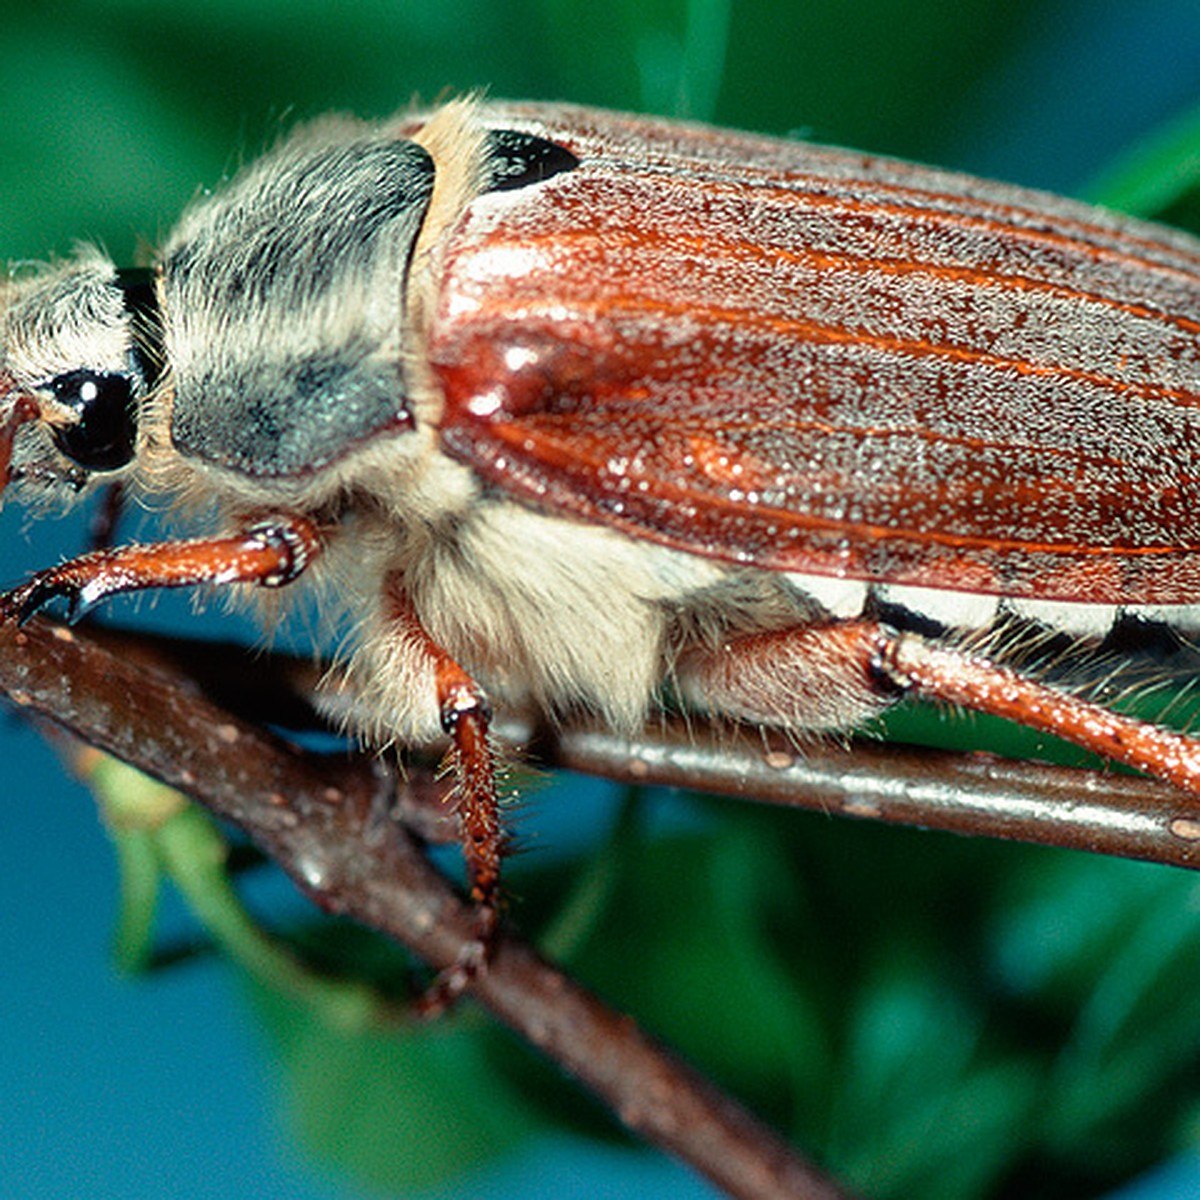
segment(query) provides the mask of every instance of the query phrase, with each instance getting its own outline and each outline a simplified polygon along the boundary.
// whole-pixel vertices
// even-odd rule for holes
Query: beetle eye
[[[77,370],[56,377],[50,385],[58,401],[77,412],[80,418],[76,424],[54,428],[53,435],[56,445],[67,456],[83,466],[101,470],[121,467],[133,459],[136,428],[136,412],[130,379],[126,375]]]

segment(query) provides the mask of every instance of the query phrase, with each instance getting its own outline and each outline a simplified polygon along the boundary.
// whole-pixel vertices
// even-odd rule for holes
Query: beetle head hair
[[[84,247],[68,260],[23,279],[0,284],[0,488],[14,481],[25,500],[66,503],[85,490],[94,478],[124,472],[134,460],[139,400],[149,387],[148,360],[135,343],[134,318],[127,299],[133,287],[98,250]]]

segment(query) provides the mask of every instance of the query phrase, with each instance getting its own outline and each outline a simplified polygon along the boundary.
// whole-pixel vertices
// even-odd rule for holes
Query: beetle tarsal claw
[[[456,960],[449,966],[438,973],[414,1003],[414,1008],[418,1016],[424,1019],[434,1019],[443,1015],[455,1005],[476,978],[486,971],[495,947],[499,923],[498,913],[494,906],[478,903],[474,911],[474,927],[472,939],[463,946]]]
[[[315,527],[306,521],[293,519],[285,523],[266,521],[250,526],[246,531],[247,549],[270,551],[278,555],[279,564],[277,568],[261,576],[256,582],[265,587],[278,588],[290,583],[302,573],[319,548],[319,540]]]
[[[69,586],[38,576],[16,589],[0,597],[0,621],[14,620],[18,626],[23,626],[44,607],[59,596],[66,596],[68,605],[68,620],[76,619],[77,596]]]
[[[73,625],[90,613],[105,596],[115,589],[103,586],[101,580],[73,577],[70,568],[75,564],[68,563],[40,573],[13,591],[0,596],[0,621],[15,620],[18,626],[23,626],[48,605],[61,597],[66,601],[66,620]]]

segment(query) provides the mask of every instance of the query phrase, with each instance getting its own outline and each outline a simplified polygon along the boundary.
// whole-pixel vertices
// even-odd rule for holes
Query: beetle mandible
[[[316,582],[357,628],[348,666],[361,735],[376,744],[451,738],[464,849],[483,948],[496,927],[503,836],[489,736],[490,698],[534,706],[551,719],[582,709],[629,731],[659,702],[799,733],[851,729],[907,693],[965,705],[1049,731],[1200,794],[1200,742],[1057,691],[973,647],[964,634],[1008,621],[1096,637],[1122,619],[1196,625],[1200,588],[1200,244],[1188,236],[1036,192],[842,150],[582,108],[461,102],[379,124],[333,117],[302,128],[186,213],[149,270],[123,271],[91,249],[0,292],[0,479],[28,497],[66,500],[112,479],[219,513],[218,536],[97,551],[41,572],[4,598],[4,616],[24,620],[58,595],[78,614],[114,592],[199,584]],[[447,987],[461,988],[481,953]]]

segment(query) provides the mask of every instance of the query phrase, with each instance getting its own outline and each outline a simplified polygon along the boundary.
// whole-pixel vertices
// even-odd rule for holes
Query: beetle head
[[[135,458],[138,405],[151,386],[146,358],[136,343],[130,297],[149,287],[147,280],[124,277],[98,251],[84,250],[66,262],[33,276],[0,287],[0,489],[11,480],[28,499],[67,501],[85,489],[93,478],[123,472]]]
[[[418,427],[411,391],[426,386],[408,370],[418,363],[427,268],[408,280],[423,236],[443,229],[478,192],[530,187],[578,164],[565,148],[531,134],[476,126],[471,104],[450,106],[423,131],[432,148],[352,118],[329,118],[294,131],[268,154],[192,205],[161,250],[155,274],[122,271],[93,249],[26,279],[0,284],[0,492],[11,477],[26,498],[68,500],[95,480],[130,470],[137,451],[142,476],[181,495],[200,495],[206,486],[248,503],[318,503],[345,490],[356,454]],[[441,159],[441,217],[430,218]],[[158,368],[169,372],[169,387],[155,389]]]

